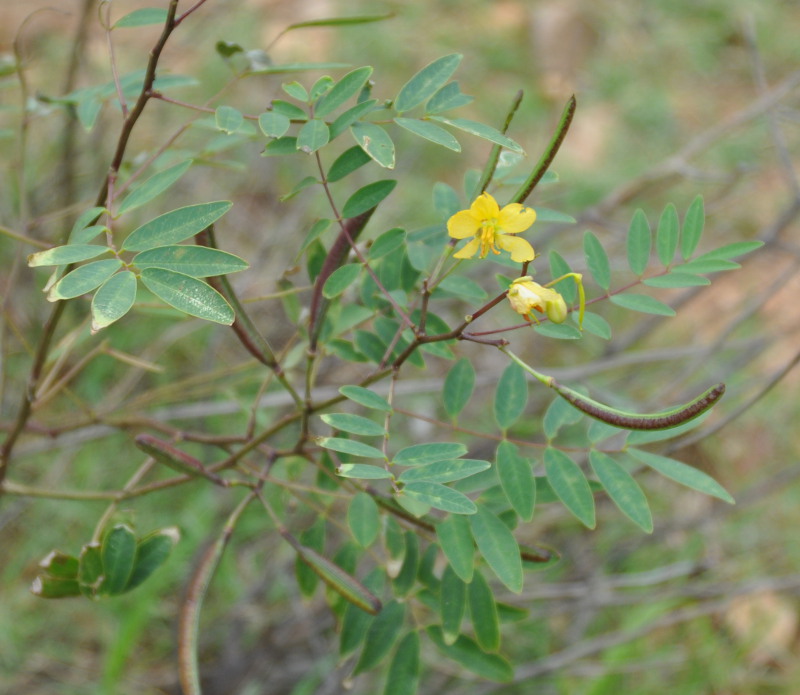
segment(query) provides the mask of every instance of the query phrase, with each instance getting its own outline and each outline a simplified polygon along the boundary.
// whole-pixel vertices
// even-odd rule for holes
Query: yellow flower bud
[[[511,284],[507,295],[513,309],[518,313],[522,315],[529,321],[539,321],[532,313],[534,309],[539,312],[545,314],[552,323],[561,323],[565,320],[568,313],[568,309],[563,298],[557,291],[545,287],[533,281],[530,275],[515,279]]]

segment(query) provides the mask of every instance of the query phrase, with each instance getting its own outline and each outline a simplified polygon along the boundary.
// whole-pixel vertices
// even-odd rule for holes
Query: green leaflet
[[[656,234],[656,249],[659,259],[664,266],[669,266],[673,259],[678,246],[679,236],[679,223],[677,211],[674,204],[670,203],[665,208],[660,218]]]
[[[361,118],[377,108],[378,108],[378,99],[368,99],[348,109],[339,115],[330,126],[330,135],[332,140]]]
[[[438,483],[421,481],[408,483],[404,486],[402,491],[404,495],[410,497],[414,500],[438,509],[456,514],[463,514],[470,515],[476,513],[476,505],[462,493]]]
[[[467,595],[473,628],[479,645],[485,652],[496,652],[500,647],[500,628],[497,607],[490,586],[480,571],[476,571],[472,581],[467,587]]]
[[[502,146],[512,151],[521,153],[525,151],[516,142],[502,134],[500,131],[492,127],[469,119],[459,118],[447,118],[440,116],[431,116],[432,119],[476,136]]]
[[[638,208],[633,217],[629,229],[627,240],[627,254],[629,266],[636,275],[641,276],[648,265],[652,246],[652,233],[648,221],[644,212]]]
[[[135,301],[137,289],[137,282],[134,274],[129,271],[123,271],[111,276],[96,292],[91,302],[92,330],[97,331],[116,321],[127,313],[132,307]]]
[[[536,493],[531,464],[529,460],[519,454],[516,446],[507,441],[503,441],[498,446],[496,458],[496,466],[498,475],[504,494],[519,517],[525,521],[530,521],[533,517]]]
[[[357,543],[364,548],[369,547],[377,538],[380,528],[380,516],[377,505],[372,497],[365,492],[358,492],[350,501],[347,514],[347,523]]]
[[[230,106],[224,105],[217,108],[215,112],[215,120],[217,128],[228,134],[236,133],[244,122],[244,118],[242,113],[237,109]]]
[[[32,583],[30,590],[32,594],[41,598],[52,599],[73,597],[81,595],[80,585],[77,579],[71,578],[56,577],[46,574],[39,574]]]
[[[405,609],[405,605],[392,600],[384,606],[368,628],[364,645],[361,655],[353,671],[354,676],[377,666],[387,655],[397,641],[403,628]]]
[[[444,642],[449,645],[454,643],[460,634],[462,621],[466,608],[466,589],[467,585],[456,573],[449,563],[443,571],[440,587],[440,610],[442,626],[442,631]]]
[[[448,81],[459,65],[463,56],[459,54],[451,54],[440,58],[432,62],[419,71],[407,81],[394,99],[393,106],[398,113],[403,113],[421,104],[432,96]]]
[[[150,577],[168,558],[180,538],[180,533],[176,527],[167,527],[153,532],[141,538],[137,542],[133,568],[125,588],[126,592],[136,588]]]
[[[289,117],[281,113],[272,111],[274,112],[265,112],[259,115],[258,120],[259,127],[266,136],[274,138],[280,138],[288,131],[291,125],[291,121]]]
[[[296,148],[304,153],[309,154],[315,152],[327,144],[330,138],[330,133],[328,125],[322,120],[316,118],[308,121],[303,125],[298,134],[296,142]]]
[[[611,457],[601,452],[592,450],[589,456],[591,466],[597,477],[611,498],[620,510],[638,526],[647,533],[651,533],[653,529],[653,519],[647,500],[642,490],[627,470]]]
[[[452,82],[445,85],[434,94],[428,101],[425,107],[425,114],[436,114],[466,105],[472,102],[474,98],[461,92],[458,82]]]
[[[372,123],[357,121],[350,126],[354,138],[360,147],[377,163],[384,168],[393,169],[395,165],[395,149],[394,144],[385,129],[379,125]]]
[[[188,206],[174,210],[159,216],[137,228],[127,237],[122,246],[123,250],[134,251],[143,251],[160,246],[179,243],[200,232],[220,218],[232,207],[232,203],[228,201],[219,201]]]
[[[602,245],[597,237],[594,233],[587,231],[584,235],[584,254],[587,266],[590,272],[599,286],[606,291],[610,288],[611,274],[608,257]]]
[[[360,479],[390,479],[394,476],[384,468],[377,466],[366,464],[360,464],[342,463],[336,470],[336,474],[342,477]]]
[[[392,253],[400,249],[406,241],[406,233],[404,229],[398,228],[393,228],[382,234],[371,244],[368,254],[370,260],[376,260]]]
[[[186,160],[153,175],[129,193],[122,201],[117,210],[118,216],[144,205],[165,191],[182,177],[193,164],[193,160]]]
[[[309,95],[306,89],[298,81],[292,81],[294,82],[284,83],[280,86],[284,92],[295,100],[305,103],[309,100]]]
[[[363,643],[370,625],[375,621],[374,612],[370,614],[353,603],[348,603],[344,612],[339,645],[339,653],[342,658],[349,656]],[[381,568],[376,568],[364,578],[364,587],[374,595],[382,593],[386,576]]]
[[[462,581],[468,582],[472,580],[474,569],[474,544],[469,522],[465,516],[452,515],[436,525],[436,533],[440,545],[453,570]]]
[[[396,577],[393,578],[393,588],[396,595],[402,597],[407,596],[413,589],[416,583],[421,562],[418,536],[412,532],[408,531],[403,534],[403,545],[404,551],[402,563]]]
[[[688,260],[694,252],[703,234],[705,217],[703,196],[699,195],[693,200],[686,213],[681,232],[681,255],[684,260]]]
[[[342,217],[349,218],[355,217],[370,210],[375,207],[389,195],[394,189],[396,185],[396,180],[379,180],[361,188],[352,195],[346,202],[342,210]]]
[[[391,412],[391,405],[382,397],[370,390],[359,386],[351,385],[339,387],[339,392],[350,400],[370,409],[375,409],[387,412]]]
[[[169,305],[189,315],[226,325],[231,325],[235,318],[234,311],[223,297],[214,289],[202,281],[187,275],[159,268],[146,268],[141,273],[141,280],[150,291]]]
[[[354,97],[360,92],[373,70],[372,66],[365,66],[351,71],[339,80],[325,95],[320,98],[315,107],[315,115],[320,118],[324,117],[338,108],[350,99]]]
[[[295,573],[299,588],[303,596],[309,598],[315,593],[321,577],[297,554],[295,560]],[[325,522],[324,518],[318,518],[316,522],[302,532],[298,539],[302,545],[321,554],[324,552],[325,540]]]
[[[528,386],[524,371],[517,365],[512,363],[505,368],[497,384],[494,403],[494,413],[498,426],[504,431],[511,427],[521,416],[526,406],[528,397]]]
[[[569,511],[573,514],[588,528],[594,528],[596,524],[594,499],[588,482],[580,467],[568,456],[559,450],[550,447],[545,450],[544,459],[548,482],[559,498]]]
[[[361,263],[350,263],[337,268],[326,280],[322,290],[323,296],[328,299],[332,299],[340,295],[356,281],[361,271]]]
[[[136,540],[133,531],[126,525],[117,525],[106,533],[101,545],[101,555],[104,579],[102,586],[102,592],[113,596],[122,593],[128,584],[133,572],[136,550]]]
[[[683,485],[711,496],[716,497],[731,504],[735,503],[733,497],[718,483],[704,472],[673,459],[631,447],[627,452],[636,459],[665,476]]]
[[[406,447],[397,452],[393,458],[393,464],[407,466],[416,466],[446,460],[459,458],[467,452],[467,447],[461,443],[443,442],[434,442],[436,443],[420,444]]]
[[[473,393],[475,382],[475,371],[470,360],[463,358],[455,363],[446,376],[442,392],[443,403],[446,412],[452,419],[456,418],[466,405]]]
[[[344,178],[349,174],[371,161],[371,157],[358,145],[355,145],[339,155],[328,170],[327,179],[329,183],[334,183]]]
[[[242,271],[248,267],[248,263],[234,254],[203,246],[185,245],[175,245],[161,246],[144,251],[136,255],[132,261],[133,265],[140,269],[149,268],[161,268],[197,278],[222,275]]]
[[[495,515],[482,505],[470,519],[471,530],[479,551],[497,577],[514,593],[520,593],[523,585],[523,573],[519,547],[513,535],[507,526]]]
[[[91,259],[111,251],[107,246],[83,244],[71,244],[57,247],[28,255],[27,262],[29,267],[65,265]]]
[[[354,456],[367,458],[386,459],[382,451],[372,446],[358,441],[341,438],[331,437],[318,437],[317,444],[324,448]]]
[[[167,10],[162,8],[143,8],[131,12],[125,15],[113,24],[112,29],[123,28],[133,28],[157,24],[164,24],[167,17]]]
[[[428,482],[445,483],[463,479],[489,469],[491,465],[488,461],[468,459],[454,459],[452,460],[438,461],[411,468],[405,471],[399,476],[398,481],[406,483],[422,481]]]
[[[96,236],[98,232],[94,233],[92,237],[88,238],[82,232],[91,225],[94,225],[98,218],[108,211],[103,207],[93,207],[81,213],[74,223],[69,236],[69,244],[80,243],[86,243]]]
[[[361,416],[345,413],[332,413],[320,415],[321,419],[332,428],[353,434],[365,436],[383,436],[386,434],[383,425]]]
[[[555,279],[571,273],[572,269],[564,258],[555,250],[551,250],[548,257],[550,268],[551,276]],[[558,284],[558,291],[563,297],[568,306],[574,305],[577,295],[577,286],[573,278],[570,277]]]
[[[390,666],[383,695],[414,695],[417,691],[420,675],[420,640],[418,631],[408,632],[400,642]]]
[[[453,645],[447,645],[444,640],[441,629],[437,626],[431,626],[425,631],[440,651],[447,657],[460,664],[470,671],[489,680],[499,682],[511,682],[514,676],[512,667],[506,659],[495,654],[487,654],[470,638],[461,634]]]
[[[48,301],[54,301],[75,298],[92,291],[108,280],[122,265],[122,261],[115,259],[95,261],[81,266],[72,271],[60,279],[49,291],[47,297]]]
[[[429,141],[456,152],[461,152],[461,147],[458,141],[450,132],[439,126],[426,120],[397,117],[393,121],[410,132]]]
[[[614,304],[627,309],[639,312],[671,317],[676,315],[676,311],[659,300],[646,295],[631,293],[612,295],[609,300]]]

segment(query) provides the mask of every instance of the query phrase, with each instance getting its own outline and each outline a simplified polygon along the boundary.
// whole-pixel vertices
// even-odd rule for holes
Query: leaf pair
[[[228,325],[233,322],[234,312],[222,296],[198,278],[240,271],[247,267],[247,263],[233,254],[206,247],[180,245],[186,240],[211,225],[229,210],[232,204],[228,200],[189,206],[163,214],[135,229],[123,242],[120,252],[138,252],[128,264],[124,263],[119,257],[86,263],[67,273],[49,288],[48,299],[54,301],[69,299],[96,291],[92,301],[93,331],[109,325],[126,314],[134,306],[137,290],[137,276],[150,291],[171,306],[186,314]],[[72,243],[28,256],[29,266],[64,266],[113,252],[110,247],[91,244]],[[91,211],[93,216],[81,216],[85,224],[95,217],[96,208]],[[162,187],[175,176],[174,172],[159,182]],[[130,205],[139,205],[147,196],[141,196]],[[72,237],[81,237],[81,229],[74,229]]]
[[[106,532],[101,543],[90,543],[84,546],[78,558],[54,550],[40,564],[42,571],[35,579],[31,588],[32,593],[43,598],[60,598],[83,595],[89,598],[121,595],[139,586],[166,561],[179,538],[178,529],[171,527],[159,530],[137,539],[132,529],[124,524],[118,524]]]

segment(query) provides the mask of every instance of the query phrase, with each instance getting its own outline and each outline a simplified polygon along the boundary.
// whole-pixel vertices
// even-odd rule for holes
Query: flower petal
[[[497,235],[495,241],[498,247],[511,253],[511,260],[515,262],[522,262],[534,260],[535,254],[534,249],[528,241],[524,239],[508,235]]]
[[[500,209],[495,199],[489,194],[484,192],[473,202],[469,210],[479,221],[496,219],[500,214]]]
[[[463,247],[463,248],[453,255],[454,258],[461,259],[467,259],[472,257],[480,250],[480,241],[478,238],[474,238]]]
[[[461,239],[473,236],[479,231],[480,223],[471,210],[463,210],[450,217],[447,223],[448,235],[453,238]]]
[[[529,315],[535,307],[542,306],[542,300],[536,293],[524,284],[515,282],[510,287],[507,297],[514,311],[524,316]]]
[[[520,204],[514,203],[506,206],[500,211],[497,226],[503,233],[510,234],[516,234],[526,230],[536,221],[536,211],[532,208],[526,207]]]

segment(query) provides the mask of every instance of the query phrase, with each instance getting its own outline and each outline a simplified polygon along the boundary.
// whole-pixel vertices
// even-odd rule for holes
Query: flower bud
[[[511,284],[507,295],[513,309],[518,313],[522,315],[529,321],[539,321],[532,313],[535,310],[546,315],[551,322],[561,323],[565,320],[568,313],[568,309],[562,296],[556,291],[543,286],[533,281],[530,275],[515,279]]]
[[[565,301],[561,295],[554,291],[550,290],[556,297],[545,303],[545,312],[550,321],[557,324],[563,323],[567,316],[568,310]]]

